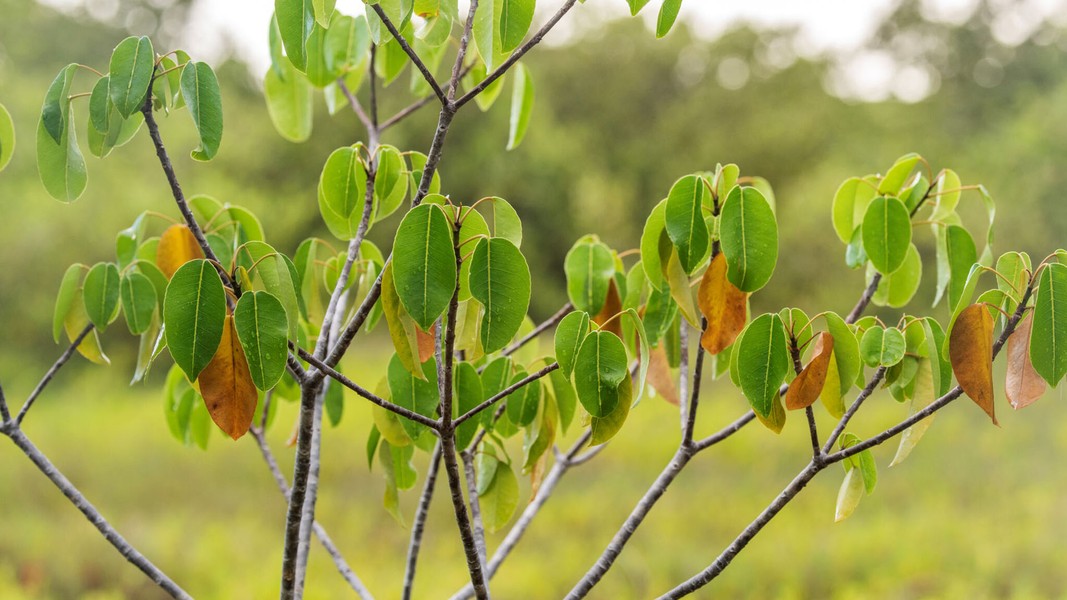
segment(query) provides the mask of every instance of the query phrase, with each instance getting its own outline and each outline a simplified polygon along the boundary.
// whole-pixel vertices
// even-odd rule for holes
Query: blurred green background
[[[510,88],[486,115],[472,108],[455,120],[441,168],[446,192],[463,201],[496,194],[511,200],[525,220],[525,251],[537,282],[531,313],[543,319],[563,303],[562,258],[577,236],[593,231],[620,250],[636,246],[645,215],[680,175],[730,161],[771,181],[777,193],[782,252],[773,281],[752,300],[756,312],[787,306],[848,311],[863,286],[863,273],[848,270],[829,222],[830,199],[843,178],[883,170],[904,152],[919,151],[936,168],[953,167],[967,183],[984,183],[998,201],[997,250],[1025,249],[1039,259],[1062,245],[1067,223],[1061,192],[1067,185],[1067,33],[1052,19],[1009,47],[995,35],[1004,3],[982,0],[968,21],[952,24],[927,20],[920,1],[906,0],[890,13],[864,50],[925,71],[932,94],[913,102],[842,99],[842,56],[801,57],[797,31],[735,28],[711,42],[681,26],[658,42],[638,20],[602,21],[593,8],[576,9],[569,42],[540,48],[527,59],[538,88],[532,126],[520,149],[505,153]],[[703,597],[804,598],[1042,598],[1066,597],[1067,484],[1061,464],[1067,448],[1062,392],[1052,389],[1043,401],[1017,414],[1001,403],[1001,429],[964,400],[945,409],[909,461],[885,471],[896,444],[875,451],[882,473],[878,488],[845,523],[832,524],[838,472],[823,474],[769,526]],[[74,360],[25,422],[28,434],[134,544],[198,598],[263,598],[275,595],[285,506],[250,439],[233,444],[217,434],[206,452],[174,443],[163,420],[160,366],[148,384],[128,387],[136,344],[116,325],[102,339],[114,363],[107,369]],[[0,0],[0,98],[16,119],[19,144],[14,161],[1,176],[0,381],[12,403],[22,399],[61,350],[48,336],[54,294],[67,264],[112,259],[114,235],[144,209],[175,213],[146,134],[101,161],[86,154],[91,184],[82,200],[67,206],[48,199],[37,177],[32,140],[43,93],[62,65],[74,60],[101,68],[126,28],[89,18],[80,7],[62,13],[26,0]],[[647,598],[706,566],[806,461],[807,433],[794,423],[779,438],[755,425],[699,458],[673,486],[592,597]],[[296,146],[281,139],[270,125],[256,79],[242,62],[216,64],[223,88],[226,130],[219,158],[206,165],[189,160],[193,127],[182,110],[160,124],[185,190],[248,206],[262,218],[271,243],[290,253],[308,235],[328,236],[315,207],[315,182],[328,152],[364,134],[350,113],[330,119],[318,105],[313,140]],[[673,407],[649,400],[633,413],[622,433],[599,458],[569,475],[492,585],[499,598],[558,598],[586,569],[672,453],[679,434]],[[150,598],[158,595],[12,446],[0,442],[0,598]],[[384,481],[366,468],[364,441],[371,421],[366,405],[352,396],[340,426],[325,433],[319,516],[359,575],[380,598],[397,598],[408,533],[380,507]],[[415,595],[431,599],[449,594],[465,580],[463,561],[441,486],[430,522]],[[193,7],[181,2],[117,0],[117,15],[154,15],[130,22],[140,35],[155,23],[157,48],[173,40]],[[746,404],[727,382],[708,384],[699,427],[709,433],[743,412]],[[385,363],[385,340],[380,331],[360,338],[345,368],[372,387]],[[312,551],[308,598],[346,597],[346,588],[317,544]],[[436,115],[428,109],[387,134],[385,142],[425,152]],[[868,436],[901,418],[904,408],[882,393],[852,429]],[[288,476],[292,453],[283,446],[297,411],[286,403],[270,437]],[[383,93],[384,115],[408,103],[406,75]],[[933,260],[926,260],[927,280],[913,304],[918,313],[932,300]],[[975,195],[965,216],[978,229],[985,224]],[[387,249],[390,225],[371,233]],[[410,521],[417,491],[401,498]],[[932,249],[930,236],[919,235],[920,250]]]

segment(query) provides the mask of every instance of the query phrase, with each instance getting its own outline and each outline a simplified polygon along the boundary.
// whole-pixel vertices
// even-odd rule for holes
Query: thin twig
[[[347,100],[351,108],[365,128],[370,133],[374,126],[370,118],[363,108],[358,99],[343,81],[343,77],[335,81],[340,90]]]
[[[442,104],[447,105],[449,101],[445,93],[440,87],[432,73],[392,22],[379,4],[372,4],[372,8],[409,58],[422,75]]]
[[[692,449],[693,453],[698,453],[726,439],[741,429],[755,418],[755,413],[750,410],[730,424],[725,427],[718,432],[699,441],[693,442]]]
[[[11,421],[11,416],[2,385],[0,385],[0,426],[6,425],[7,423]]]
[[[473,533],[483,573],[487,573],[486,568],[487,554],[484,525],[481,513],[480,502],[477,486],[473,452],[469,451],[460,452],[460,457],[463,463],[465,479],[467,484],[468,498],[470,509]]]
[[[553,371],[559,368],[558,362],[553,362],[540,370],[521,379],[505,388],[501,391],[468,411],[454,420],[453,425],[458,426],[513,393],[517,390],[534,381],[538,380]]]
[[[476,11],[478,7],[478,0],[471,0],[469,5],[468,14],[460,40],[457,55],[452,68],[447,96],[450,102],[453,100],[461,77],[460,71],[463,66],[471,38]]]
[[[882,274],[876,272],[872,279],[856,304],[847,316],[845,320],[846,324],[854,324],[866,309],[874,295],[882,278]]]
[[[43,390],[51,381],[62,367],[66,364],[76,351],[78,347],[84,339],[95,327],[91,324],[87,324],[45,374],[31,393],[21,408],[14,421],[16,427],[20,426],[27,413]],[[10,416],[6,415],[5,420],[10,420]],[[4,409],[5,415],[7,408],[5,402]]]
[[[822,449],[823,454],[829,453],[840,436],[844,431],[853,416],[867,398],[872,395],[874,391],[884,378],[887,371],[887,367],[880,367],[874,374],[869,382],[863,389],[849,408],[842,417],[837,425],[828,438]]]
[[[688,395],[689,371],[689,340],[688,323],[684,318],[680,319],[679,330],[679,407],[680,429],[683,435],[683,444],[688,419],[689,405],[686,399]]]
[[[574,310],[573,304],[567,301],[563,307],[543,322],[539,324],[529,333],[502,350],[502,355],[508,355],[512,354],[540,335],[542,333],[559,323],[564,317]]]
[[[693,371],[692,389],[686,412],[686,417],[683,426],[682,444],[688,446],[692,445],[696,418],[700,395],[700,389],[705,351],[703,347],[698,340],[696,360]],[[702,330],[707,328],[707,318],[702,318]]]
[[[431,456],[426,479],[415,515],[409,542],[405,572],[403,584],[402,600],[410,600],[413,589],[418,558],[436,482],[442,456],[442,446],[439,440]]]
[[[382,132],[396,125],[422,108],[430,104],[437,99],[435,95],[428,95],[402,109],[391,117],[382,122],[379,128]]]
[[[292,600],[301,596],[303,591],[297,587],[300,530],[304,512],[304,503],[307,495],[311,464],[311,440],[313,433],[314,413],[321,381],[313,382],[308,381],[301,389],[300,413],[293,481],[286,518],[282,568],[281,600]]]

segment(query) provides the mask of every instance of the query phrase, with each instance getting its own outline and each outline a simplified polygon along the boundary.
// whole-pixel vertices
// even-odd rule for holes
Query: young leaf
[[[147,93],[152,80],[155,56],[152,44],[149,37],[128,37],[116,46],[110,58],[108,90],[111,100],[124,120],[140,110],[144,104]]]
[[[1049,385],[1055,387],[1067,372],[1067,266],[1059,263],[1047,263],[1041,273],[1036,294],[1032,333],[1030,341],[1030,355],[1034,368]]]
[[[535,5],[535,0],[498,0],[500,13],[498,19],[500,46],[500,52],[509,53],[520,46],[533,20]]]
[[[490,532],[494,532],[504,527],[510,520],[518,506],[519,500],[519,491],[517,479],[509,463],[498,462],[490,483],[481,494],[479,501],[483,519],[486,529]]]
[[[585,336],[574,362],[575,384],[578,399],[589,413],[595,417],[604,417],[613,411],[619,402],[618,388],[623,379],[628,378],[627,359],[626,352],[621,340],[613,334],[602,331],[595,331]]]
[[[909,153],[897,159],[884,176],[878,186],[878,193],[885,195],[897,195],[907,182],[909,176],[921,158],[917,153]]]
[[[720,234],[722,250],[727,262],[727,277],[736,287],[745,292],[753,292],[765,286],[774,272],[778,255],[778,230],[774,213],[764,196],[756,188],[735,186],[731,191],[722,206],[720,220]]]
[[[275,14],[282,44],[289,59],[296,68],[303,71],[307,65],[306,43],[315,23],[315,14],[313,0],[275,0]]]
[[[878,305],[886,305],[897,308],[907,305],[918,290],[922,275],[922,261],[915,244],[910,244],[904,261],[900,268],[888,275],[883,276],[872,299]],[[868,280],[874,275],[873,266],[868,271]]]
[[[395,287],[401,302],[418,325],[426,332],[448,306],[456,286],[457,268],[453,244],[452,229],[441,207],[430,204],[422,204],[407,213],[398,228],[394,244],[393,262]]]
[[[1046,383],[1033,367],[1030,356],[1030,343],[1033,321],[1033,313],[1027,313],[1025,317],[1019,322],[1013,334],[1007,340],[1007,368],[1005,385],[1007,398],[1014,409],[1019,409],[1029,405],[1041,397],[1047,389]]]
[[[233,317],[237,335],[243,348],[251,378],[256,387],[265,391],[274,387],[280,380],[285,371],[288,353],[287,346],[288,323],[285,309],[280,301],[270,293],[263,291],[245,292],[236,304]]]
[[[554,338],[554,343],[556,359],[560,365],[561,371],[569,378],[573,371],[575,360],[583,340],[588,333],[590,320],[589,315],[583,311],[575,311],[565,316],[557,326]]]
[[[822,332],[815,343],[812,358],[808,364],[791,384],[785,397],[785,405],[788,410],[795,410],[805,408],[814,403],[821,393],[825,384],[834,344],[834,339],[830,333]]]
[[[534,98],[534,86],[528,68],[521,62],[516,65],[510,117],[509,137],[507,146],[507,150],[512,150],[518,147],[525,135],[529,124]],[[533,0],[505,0],[505,5],[528,2],[532,10]]]
[[[667,35],[672,27],[676,19],[683,0],[664,0],[657,17],[656,34],[657,38],[661,38]]]
[[[204,253],[191,230],[185,224],[175,224],[166,229],[160,238],[156,253],[156,265],[169,280],[181,266],[192,260],[204,258]]]
[[[661,238],[665,237],[665,220],[666,200],[662,200],[654,207],[645,223],[640,242],[641,263],[650,285],[657,290],[661,289],[663,284],[665,267],[661,251]]]
[[[992,349],[993,319],[984,304],[971,304],[960,313],[951,331],[949,341],[949,354],[953,372],[964,391],[973,401],[989,415],[994,424],[998,424],[994,411],[994,399],[992,373]]]
[[[615,264],[610,249],[604,244],[592,238],[583,238],[574,245],[566,256],[564,266],[567,282],[567,290],[570,301],[576,309],[591,314],[598,314],[606,301],[609,284],[615,272]]]
[[[0,171],[1,173],[10,161],[14,151],[16,141],[13,121],[10,114],[4,105],[0,104]]]
[[[853,238],[853,234],[861,223],[867,207],[876,194],[876,190],[870,179],[853,177],[843,182],[836,192],[832,203],[832,217],[834,229],[840,240],[844,243],[849,244]]]
[[[258,394],[252,380],[247,362],[235,328],[233,315],[226,315],[220,342],[216,352],[209,362],[199,374],[199,388],[212,419],[219,428],[236,441],[247,432],[251,424],[258,399]]]
[[[374,201],[371,221],[375,223],[389,216],[399,208],[407,194],[410,178],[406,172],[406,166],[401,152],[393,146],[379,146],[377,157],[377,168],[374,185]],[[363,211],[352,211],[359,214]],[[362,200],[358,206],[362,208]]]
[[[80,296],[82,281],[89,269],[86,265],[75,263],[65,271],[56,299],[53,316],[53,339],[58,344],[65,319],[71,311],[76,296]]]
[[[862,230],[863,247],[873,266],[882,274],[890,274],[897,270],[904,262],[911,242],[912,233],[909,213],[902,202],[896,198],[883,196],[874,199],[869,205],[863,219]]]
[[[103,331],[117,316],[117,311],[119,303],[119,273],[117,267],[112,263],[106,263],[100,262],[91,268],[85,278],[83,285],[83,299],[89,320],[99,331]]]
[[[938,275],[937,290],[934,305],[939,301],[944,292],[948,290],[948,301],[950,307],[955,307],[963,294],[971,268],[978,260],[976,245],[968,231],[959,225],[950,225],[938,232],[936,251],[937,255]]]
[[[835,511],[835,522],[839,522],[847,518],[852,514],[862,498],[864,489],[863,477],[858,469],[853,468],[848,470],[846,473],[838,494]]]
[[[502,62],[505,56],[501,44],[501,36],[499,30],[503,4],[506,0],[480,0],[476,12],[473,25],[473,33],[475,45],[487,71],[492,71]]]
[[[284,57],[279,66],[268,70],[264,78],[264,93],[267,103],[268,113],[275,128],[283,138],[296,143],[306,141],[311,135],[313,124],[313,88],[305,75],[299,71]]]
[[[718,354],[731,345],[744,328],[747,321],[747,306],[748,294],[737,288],[727,277],[727,266],[725,256],[721,252],[713,258],[709,267],[704,273],[698,292],[698,302],[701,312],[707,321],[707,325],[701,337],[701,344],[706,351],[713,355]]]
[[[906,350],[906,340],[901,331],[895,327],[885,328],[875,325],[866,330],[859,344],[859,352],[864,363],[872,367],[884,366],[890,367],[900,362],[904,357]]]
[[[174,360],[183,370],[190,381],[194,381],[212,359],[223,337],[226,317],[226,302],[222,283],[212,265],[202,258],[187,263],[177,270],[169,283],[164,300],[164,325],[167,332],[167,345]]]
[[[301,312],[300,303],[296,288],[296,280],[300,277],[289,259],[264,242],[251,241],[244,243],[237,255],[237,263],[248,269],[252,280],[252,287],[245,290],[265,290],[277,298],[285,309],[288,320],[288,336],[295,341],[299,336],[300,327],[299,322]]]
[[[709,248],[710,240],[708,230],[703,217],[702,208],[706,191],[702,179],[694,174],[682,178],[674,183],[667,198],[665,210],[665,229],[676,249],[680,263],[686,274],[691,274],[699,267]]]
[[[123,276],[120,283],[120,297],[123,311],[130,332],[135,335],[141,335],[151,328],[156,310],[158,301],[155,287],[150,279],[145,275],[136,271],[131,271]]]
[[[481,239],[471,258],[469,283],[472,296],[485,307],[480,329],[480,338],[485,353],[491,353],[501,349],[509,343],[521,325],[528,309],[531,293],[530,273],[525,259],[517,247],[504,238]]]
[[[181,80],[181,92],[199,135],[200,145],[190,153],[194,160],[204,161],[211,160],[217,153],[221,140],[223,129],[223,116],[221,95],[215,73],[206,62],[190,62],[183,66]]]
[[[68,106],[67,96],[74,67],[73,65],[63,71],[50,89],[37,131],[37,164],[41,180],[47,192],[55,199],[64,202],[73,202],[84,192],[87,182],[87,177],[84,159],[77,142],[77,136],[73,126],[73,110]],[[50,108],[49,101],[57,83],[61,84],[58,91],[63,94],[61,101],[57,100],[62,108]],[[59,125],[51,125],[60,135],[54,138],[47,123],[57,120]]]
[[[779,388],[785,378],[790,362],[784,327],[778,314],[766,313],[751,322],[738,342],[734,352],[737,358],[739,383],[742,390],[756,414],[765,418],[771,415],[773,404],[778,401]]]
[[[327,158],[320,176],[318,190],[318,200],[320,212],[331,233],[342,240],[349,240],[356,236],[366,199],[367,175],[357,146],[338,148]]]

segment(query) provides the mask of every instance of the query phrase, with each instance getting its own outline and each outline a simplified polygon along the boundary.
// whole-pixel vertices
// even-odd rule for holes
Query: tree
[[[537,326],[526,316],[534,286],[523,253],[520,211],[498,196],[465,203],[449,197],[437,171],[455,115],[471,103],[492,103],[511,73],[510,149],[523,142],[534,99],[534,79],[521,60],[576,4],[568,0],[535,32],[533,0],[481,0],[462,15],[455,0],[373,3],[360,18],[341,14],[328,2],[278,1],[270,35],[272,60],[264,85],[274,127],[289,140],[309,138],[314,88],[322,88],[330,112],[350,107],[366,128],[366,139],[334,151],[322,167],[317,192],[320,214],[331,234],[349,245],[342,253],[318,237],[304,241],[290,257],[268,244],[255,214],[203,195],[186,198],[157,125],[157,115],[185,108],[200,139],[192,158],[209,162],[222,148],[222,99],[213,69],[179,51],[159,55],[148,37],[129,37],[115,47],[106,73],[75,63],[62,69],[45,95],[37,133],[37,158],[45,190],[59,201],[74,202],[88,185],[72,107],[88,102],[88,149],[101,158],[146,128],[181,219],[146,210],[118,235],[115,262],[71,266],[63,276],[52,326],[56,340],[64,333],[71,343],[14,416],[0,391],[0,429],[127,558],[174,598],[189,594],[129,544],[27,438],[20,425],[53,376],[77,353],[94,362],[108,362],[97,335],[121,316],[142,347],[134,379],[142,378],[165,348],[174,361],[165,384],[168,426],[181,442],[203,444],[213,424],[235,440],[250,432],[288,501],[280,596],[301,597],[311,535],[315,533],[357,595],[370,595],[315,518],[323,418],[337,419],[342,386],[377,406],[367,450],[387,479],[386,507],[399,519],[398,492],[418,483],[410,462],[415,451],[430,453],[430,465],[412,530],[404,597],[411,596],[425,521],[442,465],[471,583],[457,596],[489,597],[489,581],[566,473],[599,455],[644,395],[659,395],[679,405],[681,437],[676,453],[569,597],[585,597],[608,571],[660,497],[695,457],[756,420],[779,433],[790,410],[802,411],[811,439],[811,461],[708,567],[663,596],[681,597],[707,585],[811,479],[837,462],[845,467],[836,516],[846,518],[878,481],[871,448],[901,436],[896,462],[905,459],[939,410],[966,393],[995,423],[992,360],[1008,345],[1007,398],[1017,408],[1033,402],[1067,373],[1064,289],[1067,273],[1058,252],[1035,264],[1023,252],[992,253],[993,200],[982,185],[964,185],[952,169],[935,170],[918,154],[903,155],[882,174],[849,178],[837,191],[830,214],[850,267],[867,269],[867,286],[849,315],[788,308],[750,318],[747,300],[772,278],[779,251],[774,192],[767,181],[726,163],[680,177],[647,217],[638,250],[618,252],[593,235],[577,239],[564,260],[569,303]],[[949,322],[906,313],[890,324],[863,314],[870,303],[902,309],[917,292],[924,263],[913,238],[930,224],[935,246],[937,293],[953,309]],[[344,375],[337,366],[357,335],[385,321],[394,355],[374,391]],[[704,371],[714,380],[728,374],[752,408],[709,437],[695,435]],[[264,438],[278,397],[299,401],[295,467],[290,487]],[[880,385],[909,407],[908,417],[866,440],[848,431],[848,424]],[[426,154],[382,144],[387,129],[430,104],[440,108],[432,143]],[[415,102],[388,119],[379,119],[379,85],[395,81],[410,63]],[[507,526],[519,506],[516,469],[531,475],[536,492],[491,558],[483,532]],[[981,199],[989,222],[981,252],[956,209],[960,202]],[[388,255],[369,241],[366,233],[406,204]],[[0,110],[0,169],[15,149],[10,116]],[[669,33],[681,1],[665,0],[658,9],[657,36]],[[526,343],[553,329],[553,356],[526,356]],[[836,422],[828,436],[820,434],[813,406],[818,400]],[[96,78],[86,92],[74,92],[75,75],[86,70]],[[566,452],[554,447],[568,428],[583,432]],[[977,291],[985,273],[995,276],[995,286]],[[447,54],[452,67],[438,79]]]

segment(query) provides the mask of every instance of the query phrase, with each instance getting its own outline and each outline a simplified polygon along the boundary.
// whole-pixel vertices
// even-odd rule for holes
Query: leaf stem
[[[67,348],[48,370],[25,401],[13,422],[15,428],[20,427],[26,415],[44,389],[52,380],[61,368],[68,362],[84,339],[93,331],[94,327],[91,323],[84,327]],[[10,420],[5,402],[3,406],[6,421]]]
[[[371,7],[382,21],[403,50],[408,56],[412,62],[422,75],[442,104],[447,106],[449,99],[441,88],[433,75],[425,64],[411,47],[379,4],[375,3]]]

